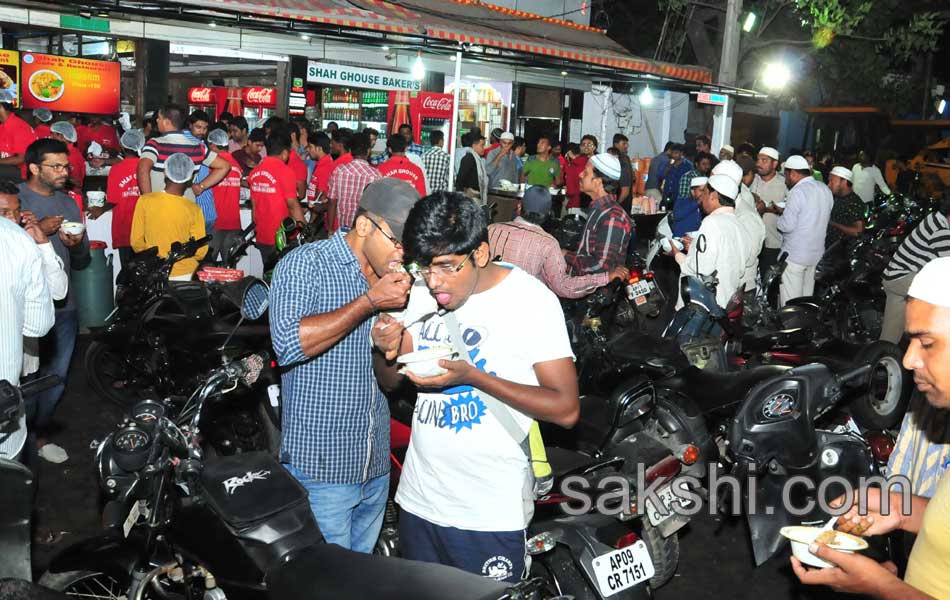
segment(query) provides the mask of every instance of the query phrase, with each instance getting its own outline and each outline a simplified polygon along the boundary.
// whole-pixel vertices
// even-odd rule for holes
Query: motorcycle
[[[93,339],[84,356],[84,365],[92,388],[97,394],[122,406],[147,397],[160,397],[175,405],[185,403],[202,374],[215,365],[216,356],[222,351],[234,354],[269,347],[269,328],[266,323],[244,324],[239,310],[242,294],[251,279],[235,282],[168,282],[168,274],[176,262],[192,255],[208,241],[208,237],[173,246],[166,259],[160,259],[155,250],[140,253],[134,262],[119,274],[116,307],[104,327],[93,330]],[[279,394],[269,393],[242,394],[241,399],[209,418],[217,425],[213,446],[225,455],[250,449],[277,451],[272,431],[279,425]],[[270,367],[265,378],[268,386],[277,386],[277,373]]]
[[[31,516],[33,512],[34,478],[31,470],[15,459],[0,456],[0,578],[14,578],[32,581],[31,556]],[[0,436],[7,437],[7,427],[17,428],[24,413],[24,398],[56,386],[62,381],[58,376],[48,375],[23,384],[18,387],[6,380],[0,380]]]
[[[881,433],[864,433],[849,421],[842,424],[831,418],[848,397],[847,389],[855,384],[864,385],[873,366],[865,364],[835,374],[828,366],[816,363],[797,367],[759,384],[747,394],[728,430],[728,458],[732,465],[732,473],[740,482],[748,479],[748,485],[743,489],[742,500],[749,526],[756,565],[761,564],[776,553],[785,542],[779,531],[787,525],[824,525],[830,516],[821,510],[818,494],[822,494],[825,503],[845,493],[844,481],[854,490],[862,479],[878,475],[888,459],[887,444],[880,443]],[[806,477],[809,485],[787,486],[792,477]]]
[[[129,418],[101,443],[96,453],[97,475],[108,500],[103,515],[105,535],[81,542],[56,557],[39,583],[74,597],[141,598],[272,599],[363,597],[386,598],[442,598],[445,589],[452,589],[454,597],[475,599],[530,598],[541,582],[529,581],[513,586],[441,566],[362,555],[325,543],[310,507],[306,491],[272,456],[260,452],[208,459],[201,444],[203,409],[208,401],[242,385],[251,385],[263,369],[268,357],[255,354],[227,363],[209,373],[198,390],[190,418],[168,416],[161,403],[145,401],[134,406]],[[250,321],[262,317],[268,303],[265,285],[247,286],[241,314]]]

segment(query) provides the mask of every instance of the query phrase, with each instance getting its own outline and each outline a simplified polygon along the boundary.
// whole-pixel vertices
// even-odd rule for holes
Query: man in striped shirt
[[[157,116],[157,122],[160,136],[148,141],[141,151],[137,171],[139,188],[142,195],[155,191],[163,191],[165,182],[165,159],[176,153],[183,153],[189,156],[195,164],[195,171],[199,170],[200,164],[209,167],[211,173],[199,183],[195,183],[185,191],[185,197],[194,201],[197,196],[216,185],[227,176],[230,170],[230,163],[208,150],[202,143],[190,140],[182,130],[185,123],[185,113],[179,105],[169,104],[160,109]]]
[[[880,339],[894,343],[899,343],[903,333],[907,291],[915,274],[927,263],[937,257],[950,256],[950,223],[947,216],[950,212],[950,191],[945,191],[944,196],[939,209],[925,218],[908,236],[900,245],[883,273],[883,285],[886,295],[886,303]]]

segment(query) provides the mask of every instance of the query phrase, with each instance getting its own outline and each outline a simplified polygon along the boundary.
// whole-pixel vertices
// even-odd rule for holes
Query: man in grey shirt
[[[503,132],[500,137],[498,147],[489,152],[485,160],[487,173],[489,180],[489,188],[499,188],[501,180],[506,180],[513,183],[518,183],[520,179],[519,172],[519,162],[513,150],[514,136],[511,132]]]
[[[28,180],[19,186],[21,208],[25,219],[36,219],[41,229],[48,237],[67,274],[73,269],[84,269],[90,262],[88,237],[84,234],[69,235],[60,228],[64,222],[82,223],[82,215],[76,202],[63,191],[69,176],[68,149],[62,141],[42,139],[32,143],[26,151],[25,160],[28,171]],[[46,436],[54,410],[63,393],[78,331],[78,318],[75,294],[70,290],[65,299],[56,303],[56,322],[50,333],[41,339],[40,351],[43,361],[38,375],[56,374],[63,383],[27,399],[27,409],[32,431],[36,432],[39,455],[50,462],[62,463],[69,458],[64,449],[48,442]]]

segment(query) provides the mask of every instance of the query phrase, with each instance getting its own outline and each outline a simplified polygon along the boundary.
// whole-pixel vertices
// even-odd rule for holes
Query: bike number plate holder
[[[633,587],[652,578],[656,571],[646,545],[641,539],[634,544],[599,556],[593,559],[592,565],[599,589],[604,597],[608,597]]]
[[[656,494],[660,499],[664,506],[666,514],[662,514],[653,503],[648,498],[645,502],[647,516],[652,526],[657,526],[674,516],[673,506],[676,504],[682,505],[686,505],[684,500],[674,495],[671,483],[657,491]],[[685,482],[681,482],[680,487],[685,491],[689,491]]]
[[[137,522],[140,517],[148,518],[149,511],[143,500],[137,500],[133,505],[126,519],[123,524],[123,529],[124,537],[127,538],[131,530]]]
[[[627,285],[627,295],[628,299],[633,301],[638,305],[644,304],[647,300],[647,297],[651,292],[653,288],[653,284],[648,281],[641,281]]]

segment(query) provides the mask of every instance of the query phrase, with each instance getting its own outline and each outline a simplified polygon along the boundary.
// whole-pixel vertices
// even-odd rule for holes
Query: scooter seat
[[[749,369],[724,373],[705,371],[692,366],[681,374],[656,384],[680,392],[693,399],[704,413],[731,407],[742,402],[750,389],[759,383],[785,373],[791,367],[780,365],[765,365]]]
[[[617,358],[648,364],[662,365],[662,368],[677,372],[687,368],[689,364],[688,360],[675,340],[668,339],[635,331],[628,331],[610,341],[608,345],[611,352]]]
[[[785,349],[799,347],[812,344],[814,335],[809,331],[802,328],[791,328],[774,331],[762,331],[750,332],[742,337],[742,350],[749,352],[765,352],[776,349]]]
[[[555,447],[546,446],[545,451],[555,479],[560,479],[566,476],[580,471],[594,464],[596,460],[589,456],[572,450]]]

